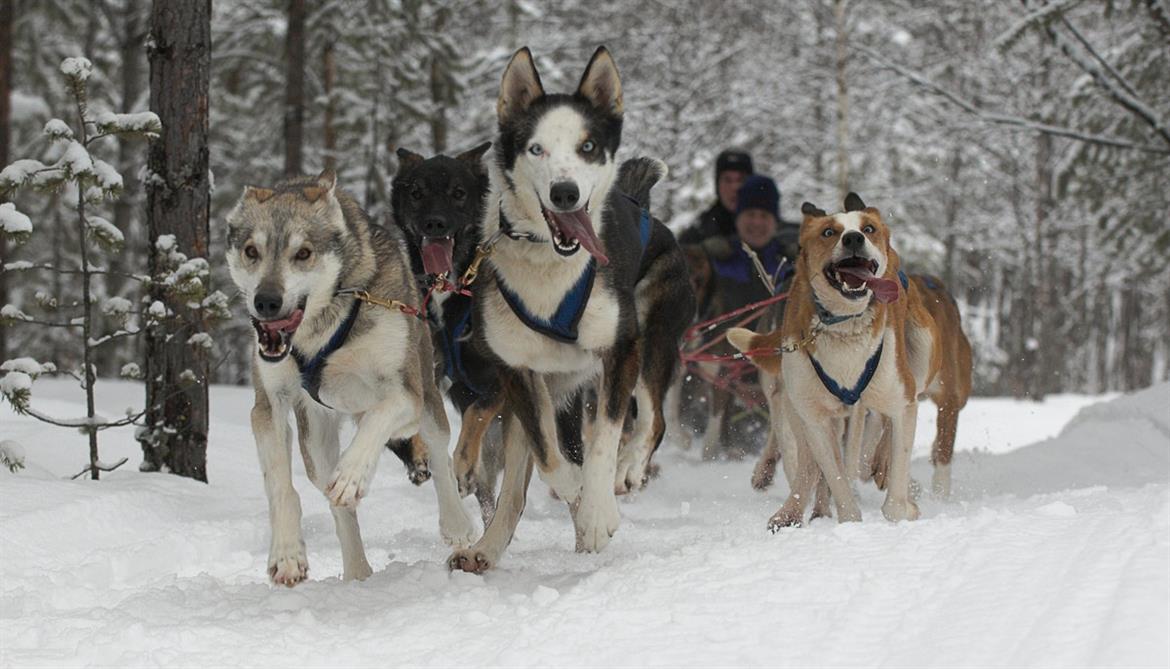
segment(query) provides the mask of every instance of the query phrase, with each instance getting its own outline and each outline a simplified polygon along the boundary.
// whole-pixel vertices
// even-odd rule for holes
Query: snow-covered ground
[[[296,466],[304,506],[311,581],[289,591],[266,583],[267,510],[248,423],[249,389],[214,388],[208,485],[126,467],[98,482],[62,480],[82,468],[85,451],[81,435],[43,426],[0,407],[0,438],[22,442],[29,467],[17,475],[0,470],[0,664],[7,666],[180,666],[755,665],[1168,665],[1170,659],[1170,384],[1119,398],[1056,397],[1042,403],[974,399],[960,419],[954,500],[923,499],[921,521],[893,525],[881,519],[879,492],[862,490],[864,523],[841,526],[827,519],[771,536],[764,524],[785,496],[783,482],[764,495],[749,489],[751,462],[701,464],[697,452],[666,443],[659,455],[663,475],[644,492],[622,502],[623,526],[601,555],[575,555],[569,513],[534,480],[529,506],[502,566],[484,576],[447,572],[432,489],[410,487],[401,464],[388,453],[359,514],[374,575],[365,582],[341,583],[340,551],[326,503]],[[79,391],[66,383],[41,379],[34,388],[35,407],[69,416],[82,414]],[[112,416],[141,400],[139,386],[101,381],[100,409]],[[128,430],[102,434],[102,459],[141,458]],[[923,410],[915,478],[929,481],[928,445],[933,433],[933,410]]]

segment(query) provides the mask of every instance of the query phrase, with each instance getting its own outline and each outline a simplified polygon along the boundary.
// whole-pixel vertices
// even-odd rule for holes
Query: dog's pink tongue
[[[427,274],[436,275],[447,273],[451,271],[453,262],[453,238],[437,238],[425,237],[421,246],[421,252],[424,270]]]
[[[299,325],[303,317],[303,310],[297,308],[285,319],[261,322],[260,325],[269,333],[274,335],[282,331],[294,331]]]
[[[550,212],[562,236],[576,240],[595,258],[603,265],[608,264],[608,259],[601,241],[595,234],[588,214],[583,208],[576,211],[564,213],[556,212]]]
[[[865,267],[839,267],[838,272],[851,275],[863,281],[871,290],[878,301],[884,303],[890,303],[899,299],[900,289],[897,281],[876,276]]]

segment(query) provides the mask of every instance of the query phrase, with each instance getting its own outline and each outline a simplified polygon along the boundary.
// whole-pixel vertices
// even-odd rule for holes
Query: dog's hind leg
[[[614,488],[615,494],[624,494],[640,489],[648,479],[647,470],[650,456],[665,431],[665,421],[662,416],[661,405],[656,406],[650,392],[643,382],[636,384],[634,395],[638,408],[633,434],[620,448]]]
[[[426,443],[438,501],[440,534],[448,545],[459,547],[469,546],[474,540],[474,527],[461,502],[448,449],[450,430],[441,396],[433,385],[428,384],[424,390],[424,404],[420,425],[419,437]]]
[[[865,431],[866,417],[866,410],[860,405],[855,405],[850,415],[846,420],[844,459],[843,471],[848,480],[862,480],[862,451]]]
[[[836,503],[839,522],[861,521],[861,513],[856,499],[838,464],[841,457],[840,452],[842,440],[843,422],[840,418],[828,420],[814,415],[802,415],[803,427],[811,453],[821,471]]]
[[[301,506],[299,497],[292,485],[291,464],[291,431],[287,420],[288,406],[282,403],[274,405],[263,388],[257,387],[256,400],[251,413],[251,422],[255,439],[269,507],[271,538],[268,566],[269,577],[274,583],[291,587],[306,579],[308,570],[308,564],[301,526]],[[260,377],[253,364],[253,378]]]
[[[486,400],[477,400],[469,405],[463,413],[460,431],[455,451],[454,462],[456,479],[460,495],[465,496],[475,492],[475,471],[480,461],[480,456],[483,440],[495,417],[502,409],[502,395]]]
[[[753,470],[751,485],[755,490],[763,491],[770,487],[774,480],[775,470],[782,453],[781,433],[783,422],[780,394],[779,380],[770,374],[761,374],[761,385],[765,395],[769,412],[769,432],[765,446]],[[784,463],[786,476],[791,477],[795,471],[795,464]],[[789,486],[793,483],[789,477]]]
[[[937,407],[937,432],[932,448],[931,459],[934,469],[932,479],[932,491],[935,496],[944,499],[949,498],[951,493],[951,466],[957,429],[957,423],[959,411],[959,402],[952,398],[943,396],[935,400]]]
[[[910,496],[910,473],[909,469],[917,416],[917,402],[912,401],[899,413],[891,418],[890,455],[890,464],[887,483],[887,496],[882,508],[883,514],[889,521],[916,520],[919,516],[919,509]]]
[[[518,372],[507,398],[510,408],[527,433],[527,439],[523,442],[528,444],[542,480],[549,486],[558,498],[572,505],[578,500],[581,492],[581,468],[569,462],[561,451],[556,422],[556,413],[547,384],[541,376],[530,371]],[[607,484],[612,496],[612,474]]]
[[[321,407],[303,395],[295,409],[299,443],[307,474],[312,483],[324,493],[328,483],[327,475],[336,467],[340,451],[339,432],[340,422],[337,414]],[[343,563],[343,580],[363,580],[373,572],[366,558],[355,509],[330,505],[336,531],[341,547]]]
[[[481,573],[496,566],[513,537],[518,522],[526,504],[526,496],[533,468],[533,462],[525,430],[515,415],[506,410],[503,416],[504,474],[495,514],[480,540],[469,548],[455,550],[448,561],[449,568],[474,573]]]

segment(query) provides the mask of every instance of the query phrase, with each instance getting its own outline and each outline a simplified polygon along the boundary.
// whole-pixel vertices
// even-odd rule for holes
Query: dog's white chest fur
[[[596,366],[599,350],[610,347],[615,342],[620,311],[617,299],[597,276],[577,328],[578,338],[576,343],[561,342],[531,328],[516,315],[498,290],[485,291],[484,297],[485,335],[489,345],[509,366],[529,369],[543,373],[574,373],[590,370]],[[534,317],[549,319],[580,276],[583,269],[542,272],[531,267],[518,271],[523,264],[502,267],[496,266],[496,272]]]

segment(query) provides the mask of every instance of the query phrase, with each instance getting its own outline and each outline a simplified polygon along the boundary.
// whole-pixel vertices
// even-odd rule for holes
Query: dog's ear
[[[332,195],[336,184],[336,172],[331,168],[326,168],[318,175],[316,184],[302,189],[303,196],[310,202],[316,202],[323,198],[327,198]]]
[[[823,217],[827,215],[825,211],[819,208],[811,203],[806,201],[802,204],[801,209],[802,214],[806,217]]]
[[[479,145],[456,156],[457,160],[469,162],[475,165],[479,165],[483,156],[492,145],[490,140]]]
[[[245,186],[243,197],[246,200],[251,200],[259,203],[263,203],[275,195],[275,191],[271,189],[251,186]]]
[[[515,114],[524,110],[535,100],[545,95],[543,87],[528,47],[523,47],[513,55],[504,73],[497,103],[498,122],[503,123]]]
[[[405,148],[400,147],[395,151],[400,161],[400,167],[405,168],[414,166],[423,161],[424,157]]]
[[[845,212],[863,211],[867,207],[858,194],[854,192],[849,192],[844,201]]]
[[[605,46],[600,46],[594,53],[584,73],[577,89],[577,93],[591,102],[596,108],[608,111],[618,115],[623,113],[622,91],[620,77],[616,64]]]

